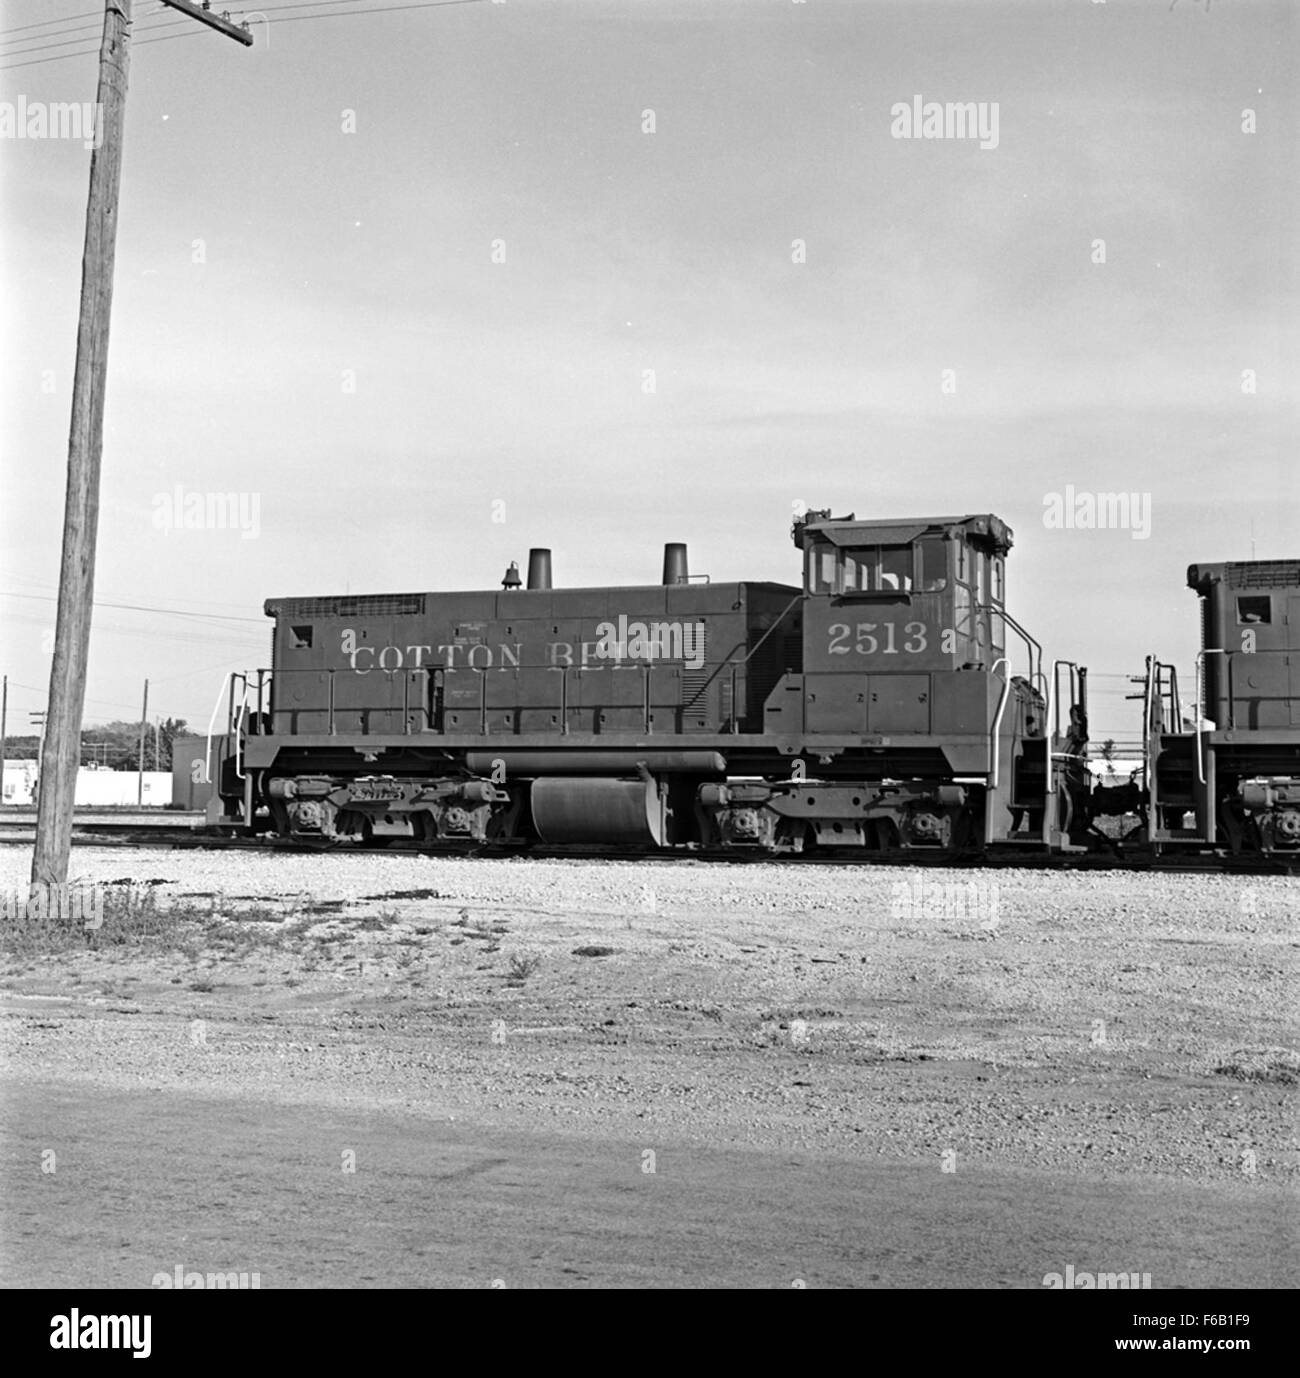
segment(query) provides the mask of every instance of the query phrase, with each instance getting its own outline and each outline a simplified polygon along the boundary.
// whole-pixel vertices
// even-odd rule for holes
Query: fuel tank
[[[659,786],[653,778],[630,780],[589,777],[540,777],[531,784],[531,806],[534,825],[540,838],[547,843],[609,843],[662,846],[664,842],[666,806]]]

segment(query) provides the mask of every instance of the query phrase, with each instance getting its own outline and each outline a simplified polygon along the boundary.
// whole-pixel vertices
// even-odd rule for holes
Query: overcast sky
[[[152,680],[150,710],[205,723],[224,670],[268,662],[267,596],[491,587],[534,544],[554,547],[557,585],[657,582],[663,541],[688,541],[693,571],[724,579],[799,579],[789,528],[794,503],[883,517],[994,511],[1015,529],[1008,604],[1054,654],[1088,662],[1099,675],[1093,736],[1137,735],[1122,681],[1153,650],[1189,669],[1199,641],[1188,562],[1300,556],[1296,439],[1297,5],[1266,0],[965,0],[961,4],[767,0],[468,3],[370,15],[264,0],[252,50],[136,0],[109,377],[96,599],[94,615],[87,720],[137,715],[142,678]],[[0,668],[10,676],[10,733],[44,704],[54,612],[89,154],[79,140],[2,139]],[[96,30],[14,29],[96,9],[95,0],[9,0],[0,7],[0,103],[94,100]],[[1044,502],[1065,490],[1149,494],[1150,532],[1048,529]],[[893,106],[924,101],[996,103],[997,140],[899,138]],[[240,493],[256,531],[162,529],[178,487],[185,494]],[[70,60],[17,66],[39,44],[73,37]]]

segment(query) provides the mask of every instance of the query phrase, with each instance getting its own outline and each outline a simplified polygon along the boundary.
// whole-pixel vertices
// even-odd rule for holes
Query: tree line
[[[136,771],[140,769],[140,723],[120,720],[97,726],[84,728],[81,735],[81,763],[83,767],[97,766],[110,769]],[[144,770],[170,771],[172,767],[172,746],[174,738],[188,731],[187,720],[168,718],[146,726],[144,741]],[[7,738],[5,755],[10,760],[35,759],[39,753],[40,735],[21,735]]]

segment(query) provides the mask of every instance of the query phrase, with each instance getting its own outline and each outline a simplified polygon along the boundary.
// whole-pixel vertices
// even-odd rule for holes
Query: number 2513
[[[928,647],[925,624],[911,620],[903,625],[900,637],[893,622],[877,623],[858,623],[855,629],[848,624],[836,623],[829,626],[828,653],[834,655],[849,654],[851,650],[864,655],[876,654],[919,653]]]

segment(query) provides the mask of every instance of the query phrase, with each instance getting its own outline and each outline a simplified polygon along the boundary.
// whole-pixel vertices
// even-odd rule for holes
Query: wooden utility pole
[[[132,0],[106,0],[97,96],[100,125],[98,144],[92,152],[82,271],[81,301],[73,388],[60,581],[31,878],[33,885],[66,883],[80,742],[92,602],[104,401],[128,67]]]
[[[93,589],[109,335],[133,0],[106,0],[97,92],[100,136],[92,153],[82,268],[81,299],[72,400],[60,581],[31,878],[33,885],[66,883],[80,752]],[[251,33],[187,0],[162,0],[166,4],[250,46]]]
[[[3,788],[5,767],[5,759],[7,752],[7,674],[3,679],[3,688],[0,692],[0,806],[3,806],[4,796]]]
[[[147,729],[147,715],[149,680],[145,679],[144,686],[141,723],[138,744],[138,775],[137,802],[138,806],[143,805],[143,777],[145,766],[145,741]]]

